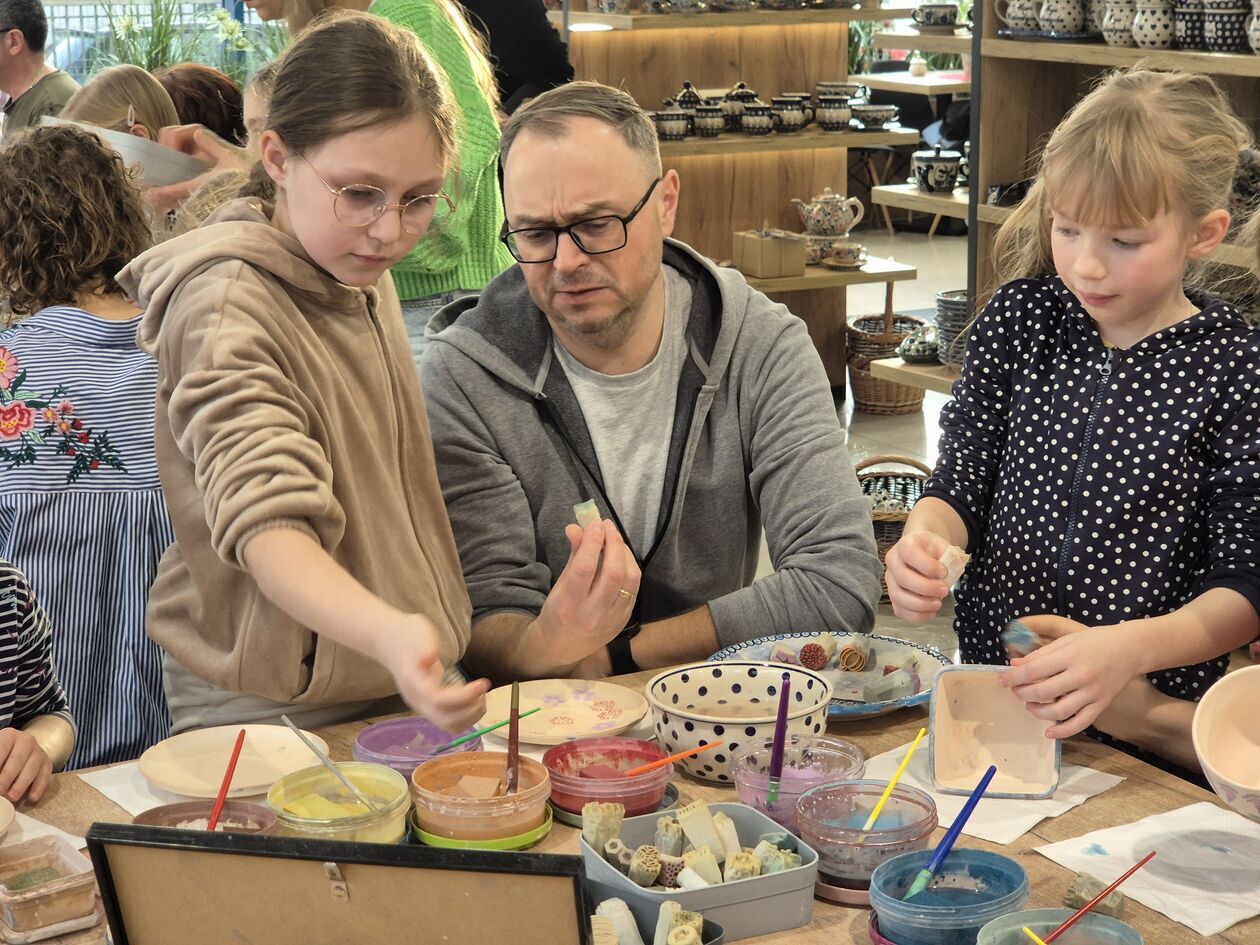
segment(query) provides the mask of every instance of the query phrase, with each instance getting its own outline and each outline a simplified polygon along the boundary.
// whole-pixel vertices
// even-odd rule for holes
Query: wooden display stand
[[[626,88],[644,108],[655,110],[688,80],[697,88],[729,88],[743,80],[766,101],[780,92],[812,92],[818,80],[844,81],[848,76],[848,22],[858,19],[882,20],[908,17],[914,6],[906,5],[841,9],[676,15],[570,13],[570,25],[601,23],[614,29],[602,32],[572,32],[569,36],[570,57],[578,77]],[[847,193],[847,148],[917,142],[917,131],[826,133],[812,125],[800,133],[756,137],[727,132],[717,138],[662,143],[662,158],[681,178],[681,193],[674,235],[714,259],[730,258],[734,232],[764,225],[797,232],[803,228],[791,197],[810,198],[828,188]],[[845,284],[816,277],[818,289],[809,284],[791,290],[767,289],[806,322],[822,357],[835,394],[844,395],[846,363],[844,350]]]

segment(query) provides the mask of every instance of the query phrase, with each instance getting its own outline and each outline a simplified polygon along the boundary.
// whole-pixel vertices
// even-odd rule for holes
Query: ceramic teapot
[[[726,93],[722,101],[722,107],[728,130],[736,131],[740,130],[743,112],[746,105],[759,100],[756,92],[748,87],[744,82],[740,81]]]
[[[959,151],[945,150],[938,146],[931,150],[914,151],[911,164],[912,174],[920,189],[929,193],[949,193],[954,190],[960,172],[963,155]]]
[[[683,110],[692,113],[703,103],[703,100],[691,82],[685,81],[673,100]]]
[[[864,213],[864,206],[858,198],[835,193],[830,188],[826,188],[823,193],[808,201],[793,197],[792,202],[797,205],[803,225],[810,234],[819,235],[845,235],[862,220]]]

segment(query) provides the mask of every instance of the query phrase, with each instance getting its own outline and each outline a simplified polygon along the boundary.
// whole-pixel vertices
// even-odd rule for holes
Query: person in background
[[[786,631],[870,632],[881,587],[869,503],[859,490],[822,364],[803,322],[756,290],[734,269],[721,268],[670,236],[680,195],[677,172],[663,171],[654,124],[627,93],[595,83],[575,82],[544,93],[516,112],[504,127],[502,158],[508,230],[503,238],[520,262],[481,293],[437,314],[421,371],[442,484],[476,618],[465,665],[498,681],[555,676],[591,679],[704,658],[724,646]],[[575,504],[594,499],[603,520],[580,528],[573,522]],[[755,577],[763,532],[775,573]]]
[[[181,124],[170,95],[155,77],[140,67],[128,63],[109,67],[96,74],[69,99],[61,113],[62,118],[79,122],[156,141],[162,128]]]
[[[0,335],[0,556],[22,568],[53,621],[53,654],[80,732],[69,767],[78,768],[133,759],[170,733],[158,646],[146,637],[144,615],[149,589],[173,533],[160,488],[154,442],[157,364],[136,345],[141,311],[125,299],[112,274],[151,245],[147,209],[133,176],[116,153],[91,133],[74,126],[34,128],[0,150],[0,290],[20,320]]]
[[[272,60],[259,68],[251,77],[246,87],[243,103],[243,119],[246,135],[244,141],[247,150],[253,159],[257,160],[260,155],[260,145],[261,137],[266,128],[267,112],[278,68],[279,60]]]
[[[454,151],[455,104],[446,82],[414,35],[379,18],[341,11],[301,33],[280,63],[261,146],[263,168],[277,185],[274,205],[239,199],[222,207],[213,222],[140,255],[117,278],[145,310],[138,339],[159,361],[156,449],[177,539],[162,561],[149,602],[147,631],[165,649],[165,684],[175,730],[291,717],[300,724],[319,725],[400,710],[403,700],[440,726],[457,732],[483,714],[485,682],[464,683],[455,666],[468,642],[470,607],[437,477],[419,383],[388,270],[422,238],[437,209]]]
[[[179,117],[179,124],[201,124],[226,141],[240,145],[244,145],[246,131],[243,112],[243,98],[241,90],[228,75],[209,66],[198,63],[184,63],[157,70],[155,76],[168,93]]]
[[[1147,679],[1158,692],[1193,703],[1226,671],[1229,652],[1260,634],[1260,370],[1260,334],[1237,309],[1193,289],[1194,271],[1225,237],[1230,217],[1226,207],[1240,152],[1253,137],[1210,77],[1139,69],[1111,73],[1067,115],[1043,150],[1037,183],[996,237],[999,287],[971,330],[962,376],[942,414],[940,460],[899,541],[887,555],[889,594],[897,616],[918,621],[935,615],[949,590],[940,556],[953,544],[973,553],[957,589],[955,627],[965,662],[1007,663],[999,632],[1014,617],[1023,620],[1045,643],[998,676],[1047,727],[1047,737],[1066,738],[1092,725],[1109,734],[1108,709],[1123,692],[1142,705]]]
[[[50,649],[51,629],[47,618],[23,573],[11,563],[0,557],[0,727],[0,792],[14,804],[24,800],[37,804],[47,791],[53,771],[63,769],[75,743],[75,724],[55,670]]]
[[[569,61],[567,46],[548,20],[543,0],[460,0],[470,22],[485,37],[494,66],[502,111],[509,116],[523,103],[549,89],[574,80],[574,70]]]
[[[45,48],[48,32],[47,18],[40,0],[0,0],[0,92],[3,96],[3,126],[0,133],[6,139],[19,131],[36,126],[43,116],[56,116],[79,87],[72,77],[45,61]]]
[[[455,211],[440,208],[429,235],[392,269],[413,353],[417,361],[424,345],[426,325],[434,313],[454,299],[478,292],[494,277],[512,264],[511,256],[497,238],[504,218],[497,173],[499,131],[496,113],[498,98],[493,74],[480,38],[453,0],[343,0],[245,0],[263,21],[285,18],[291,33],[296,37],[323,10],[337,8],[364,9],[416,34],[444,72],[458,103],[458,154],[447,189],[455,198]]]

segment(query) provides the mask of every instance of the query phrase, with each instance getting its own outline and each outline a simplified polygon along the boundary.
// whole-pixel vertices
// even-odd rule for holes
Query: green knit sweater
[[[412,300],[455,290],[478,290],[515,262],[498,238],[504,215],[497,180],[499,130],[494,111],[478,84],[463,40],[435,0],[375,0],[370,11],[414,32],[446,73],[461,112],[458,139],[458,172],[450,175],[448,188],[458,207],[453,214],[439,216],[432,229],[408,256],[391,270],[401,300]]]

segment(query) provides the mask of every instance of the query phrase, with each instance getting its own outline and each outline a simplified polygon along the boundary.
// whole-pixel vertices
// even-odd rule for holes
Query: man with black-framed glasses
[[[40,0],[0,0],[0,92],[3,96],[3,126],[0,130],[0,139],[7,138],[18,131],[37,125],[43,116],[58,114],[79,86],[71,76],[45,62],[45,47],[48,31],[47,19]]]
[[[503,129],[501,153],[506,221],[501,237],[518,263],[476,298],[457,302],[434,316],[421,369],[439,472],[474,611],[473,638],[464,660],[469,669],[497,680],[568,675],[590,678],[702,658],[728,644],[788,630],[870,631],[881,586],[868,504],[858,488],[824,370],[802,321],[748,286],[740,273],[718,267],[671,236],[679,199],[679,175],[662,168],[653,124],[628,94],[581,81],[545,93],[514,114]],[[574,525],[574,505],[593,499],[601,521]],[[775,573],[755,580],[763,528]]]

